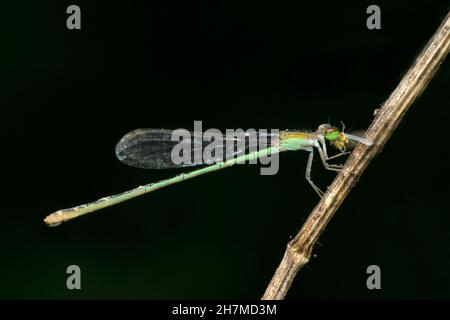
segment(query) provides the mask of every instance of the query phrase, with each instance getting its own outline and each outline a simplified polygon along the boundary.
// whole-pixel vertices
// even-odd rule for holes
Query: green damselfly
[[[306,179],[320,197],[324,193],[315,185],[311,178],[311,169],[315,150],[317,150],[323,165],[327,170],[340,171],[341,165],[329,164],[328,160],[347,154],[346,149],[351,142],[358,142],[370,146],[372,142],[364,138],[344,132],[344,127],[341,131],[337,128],[328,124],[321,124],[315,132],[301,131],[281,131],[276,137],[272,136],[271,144],[252,152],[245,152],[246,149],[233,153],[233,158],[220,161],[190,172],[182,173],[171,178],[148,184],[116,195],[105,197],[93,202],[70,208],[57,211],[47,216],[44,220],[47,225],[54,226],[77,217],[133,198],[200,175],[229,167],[236,164],[241,164],[285,151],[292,151],[303,150],[309,152],[305,175]],[[172,139],[172,131],[164,129],[137,129],[124,136],[116,146],[116,155],[121,162],[134,167],[152,169],[161,169],[200,165],[203,163],[185,164],[175,164],[171,159],[171,150],[175,142]],[[326,144],[327,141],[341,152],[333,156],[328,156]],[[257,141],[249,141],[248,146],[254,145]],[[193,140],[201,138],[193,134]],[[259,138],[267,133],[259,134]],[[223,139],[237,139],[229,137]],[[200,148],[204,148],[203,142]]]

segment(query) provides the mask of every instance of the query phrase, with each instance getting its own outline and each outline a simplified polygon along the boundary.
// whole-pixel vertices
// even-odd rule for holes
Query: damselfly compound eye
[[[327,128],[323,134],[326,139],[330,141],[334,141],[338,139],[340,137],[340,133],[338,129],[334,127],[329,127],[328,130]]]

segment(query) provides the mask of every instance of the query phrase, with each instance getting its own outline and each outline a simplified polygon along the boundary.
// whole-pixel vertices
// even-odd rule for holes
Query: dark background
[[[133,1],[95,1],[15,2],[4,6],[1,51],[2,187],[0,243],[0,299],[87,298],[163,299],[260,298],[281,259],[287,242],[295,235],[319,199],[303,178],[307,155],[303,152],[281,154],[279,174],[261,177],[258,165],[239,166],[182,183],[73,221],[56,228],[47,228],[42,220],[47,214],[177,174],[180,170],[148,171],[123,166],[114,156],[115,143],[128,131],[142,127],[192,129],[194,120],[202,120],[205,128],[247,128],[312,129],[329,120],[338,125],[342,119],[352,129],[366,129],[373,119],[373,111],[384,102],[449,10],[448,1],[320,2],[201,1],[165,2],[152,5]],[[299,273],[288,295],[289,299],[322,298],[450,298],[450,229],[448,167],[450,162],[448,140],[450,66],[448,60],[410,111],[381,154],[372,163],[322,235],[310,263]],[[66,7],[71,4],[81,5],[82,31],[69,31],[66,27]],[[381,267],[383,289],[371,291],[366,288],[366,268],[373,263]],[[82,269],[82,290],[66,290],[66,268],[73,263]],[[377,3],[382,9],[382,30],[366,29],[366,7]],[[330,184],[335,174],[325,171],[317,160],[313,169],[314,182],[323,187]]]

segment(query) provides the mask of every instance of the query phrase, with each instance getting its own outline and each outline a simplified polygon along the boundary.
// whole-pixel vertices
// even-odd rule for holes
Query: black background
[[[373,119],[373,111],[387,98],[449,10],[448,1],[321,2],[195,1],[146,3],[133,1],[39,2],[12,2],[3,8],[1,59],[2,169],[0,298],[167,299],[197,299],[260,298],[280,261],[287,242],[294,236],[319,199],[304,179],[306,152],[287,153],[280,156],[280,172],[274,176],[260,176],[258,165],[239,166],[182,183],[53,228],[47,228],[42,221],[46,214],[177,174],[180,170],[146,171],[123,166],[114,156],[114,146],[124,133],[139,127],[192,129],[194,119],[203,121],[204,128],[245,128],[314,129],[323,122],[344,123],[352,129],[366,129]],[[448,298],[450,294],[450,231],[448,168],[448,139],[450,67],[447,61],[415,104],[380,155],[371,164],[327,228],[314,251],[314,258],[299,274],[286,298]],[[74,263],[82,269],[82,290],[66,290],[66,268]],[[366,266],[377,264],[382,272],[382,290],[371,291],[366,288]],[[66,29],[66,7],[77,3],[82,9],[82,30]],[[382,30],[366,29],[366,7],[378,3],[382,13]],[[316,161],[313,170],[314,181],[321,186],[329,185],[334,177]]]

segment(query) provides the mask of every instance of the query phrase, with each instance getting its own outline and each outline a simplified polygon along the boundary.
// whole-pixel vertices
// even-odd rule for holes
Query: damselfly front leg
[[[336,171],[338,172],[341,170],[342,166],[343,165],[339,165],[331,164],[327,163],[327,159],[325,155],[323,150],[319,144],[318,144],[314,147],[316,147],[318,151],[324,167],[328,170]]]
[[[327,153],[326,143],[324,140],[324,138],[320,138],[322,139],[319,139],[320,144],[326,161],[337,158],[344,155],[352,153],[344,150],[337,154],[330,157]],[[341,165],[337,165],[341,167],[343,166]]]

